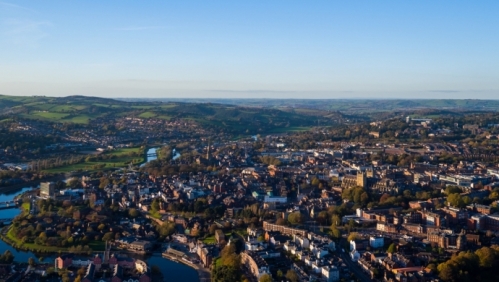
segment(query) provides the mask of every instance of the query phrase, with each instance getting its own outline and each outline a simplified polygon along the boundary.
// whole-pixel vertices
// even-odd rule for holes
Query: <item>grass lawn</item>
[[[22,205],[22,209],[29,212],[30,208],[30,203],[23,203]]]
[[[147,111],[148,112],[144,112],[139,115],[139,117],[144,118],[149,118],[156,117],[157,115],[157,114],[153,112]]]
[[[140,147],[135,147],[133,148],[122,148],[118,149],[105,153],[106,154],[118,156],[122,156],[132,152],[137,153],[142,153],[143,151],[144,150]]]
[[[88,245],[92,250],[97,251],[104,251],[105,249],[105,242],[101,241],[90,241]]]
[[[51,112],[35,112],[28,115],[34,118],[40,118],[49,120],[56,121],[60,120],[64,118],[69,115],[67,113]]]
[[[138,164],[143,161],[143,157],[124,157],[120,158],[112,159],[107,160],[81,163],[65,166],[44,170],[45,172],[54,173],[64,173],[81,170],[86,171],[98,171],[115,168],[126,167],[130,161],[134,160],[138,160]],[[106,165],[102,168],[97,168],[93,166],[104,165],[102,164]]]
[[[144,162],[143,149],[140,147],[136,147],[134,148],[123,148],[104,153],[106,155],[114,156],[117,158],[109,159],[92,161],[75,164],[44,170],[45,172],[54,173],[64,173],[81,170],[86,171],[96,171],[98,170],[115,168],[126,167],[131,161],[135,160],[139,163]],[[129,156],[127,155],[132,152],[140,154],[140,156]],[[100,169],[94,168],[94,166],[102,165],[105,164],[104,168]]]
[[[268,133],[278,133],[295,132],[301,132],[310,130],[312,127],[286,127],[284,128],[276,128],[268,131]]]
[[[243,237],[246,237],[248,234],[247,229],[243,228],[241,229],[237,229],[233,231]]]
[[[208,244],[212,244],[216,243],[215,236],[213,235],[208,237],[204,239],[203,238],[203,243]]]
[[[68,122],[82,124],[88,124],[90,117],[86,115],[79,115],[68,118],[62,119],[61,122]]]
[[[166,120],[170,120],[171,118],[171,116],[165,115],[160,115],[155,118]]]

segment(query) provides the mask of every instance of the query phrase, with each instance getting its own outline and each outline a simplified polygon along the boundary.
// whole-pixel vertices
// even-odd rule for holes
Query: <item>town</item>
[[[148,265],[142,257],[159,253],[165,260],[184,264],[196,270],[200,279],[219,281],[452,281],[479,276],[481,281],[494,281],[493,266],[499,262],[499,216],[497,204],[499,200],[499,160],[492,149],[487,155],[476,151],[498,146],[489,136],[498,126],[489,123],[485,127],[466,125],[453,130],[471,130],[484,135],[484,143],[438,141],[433,138],[418,144],[388,143],[382,139],[383,121],[369,124],[378,132],[368,131],[369,142],[322,141],[312,142],[302,141],[315,137],[301,133],[272,134],[233,141],[194,142],[173,159],[172,146],[168,145],[155,149],[157,155],[143,165],[75,174],[64,181],[42,182],[39,188],[26,191],[14,199],[22,211],[2,228],[1,239],[15,248],[40,254],[52,252],[53,263],[36,263],[33,259],[5,270],[3,276],[8,281],[30,281],[59,275],[65,281],[168,281],[157,266]],[[396,121],[406,127],[405,134],[453,134],[430,119],[407,119]],[[1,258],[7,263],[13,263],[12,253],[8,251]],[[326,129],[315,129],[310,133],[327,135]]]

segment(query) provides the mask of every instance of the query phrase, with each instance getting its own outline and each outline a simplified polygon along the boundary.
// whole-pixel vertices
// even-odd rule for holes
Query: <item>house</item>
[[[321,269],[321,273],[326,279],[327,282],[335,282],[340,280],[338,267],[334,266],[323,266]]]
[[[60,256],[55,259],[55,268],[58,269],[67,268],[72,265],[73,254],[65,254]]]
[[[215,232],[215,236],[216,242],[220,244],[221,242],[226,240],[225,237],[225,235],[222,230],[218,229]]]
[[[146,241],[138,240],[133,242],[128,245],[128,249],[141,252],[146,252],[150,250],[151,246],[152,246],[150,242]]]
[[[241,252],[241,264],[244,265],[249,272],[254,278],[259,279],[262,275],[266,274],[270,274],[269,266],[268,265],[264,259],[260,257],[257,253],[250,251],[245,251]]]

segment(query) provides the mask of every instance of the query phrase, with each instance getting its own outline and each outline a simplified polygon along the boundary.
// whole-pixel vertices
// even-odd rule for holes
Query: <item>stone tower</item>
[[[359,172],[357,175],[357,186],[364,188],[366,188],[367,181],[366,174],[363,172]]]

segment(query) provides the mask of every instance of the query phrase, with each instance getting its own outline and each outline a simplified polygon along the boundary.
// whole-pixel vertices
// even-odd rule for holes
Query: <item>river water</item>
[[[198,272],[192,268],[182,264],[165,259],[159,253],[142,258],[148,263],[149,266],[157,265],[161,270],[166,281],[171,282],[199,282]],[[17,250],[2,240],[0,240],[0,255],[8,249],[15,257],[15,261],[22,262],[27,262],[30,257],[37,258],[40,257],[31,252]],[[16,196],[32,189],[33,188],[21,188],[19,189],[7,192],[0,192],[0,202],[5,201],[11,201]],[[12,218],[16,216],[20,213],[20,209],[15,208],[5,209],[0,210],[0,218]],[[53,255],[44,254],[44,262],[54,261],[55,256]]]
[[[157,154],[157,150],[160,148],[150,148],[147,150],[146,157],[146,162],[140,165],[141,167],[145,166],[148,162],[155,160],[158,158]],[[179,158],[180,158],[181,154],[174,149],[173,148],[172,155],[172,159],[175,160]]]

